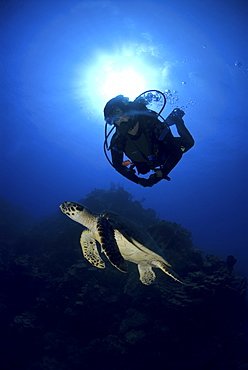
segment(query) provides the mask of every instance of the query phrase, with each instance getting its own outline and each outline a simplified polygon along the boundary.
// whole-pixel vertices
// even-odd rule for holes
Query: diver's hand
[[[139,180],[138,184],[144,187],[151,187],[155,184],[150,181],[149,180],[149,179],[142,178],[140,179]]]
[[[179,108],[175,108],[166,119],[166,123],[170,126],[174,125],[183,124],[184,122],[182,118],[185,114],[185,112]]]
[[[147,179],[143,178],[140,178],[138,184],[139,184],[144,187],[151,187],[162,179],[162,178],[163,177],[159,178],[154,174],[153,175],[149,175],[151,176]]]

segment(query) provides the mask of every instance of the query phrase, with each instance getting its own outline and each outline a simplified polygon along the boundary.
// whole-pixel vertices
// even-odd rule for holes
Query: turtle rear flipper
[[[165,273],[175,280],[176,281],[182,284],[185,284],[181,278],[180,278],[178,274],[174,272],[171,268],[168,268],[167,264],[163,262],[158,260],[159,261],[152,261],[152,266],[159,268]]]
[[[97,229],[100,239],[101,246],[104,253],[111,263],[112,264],[118,269],[123,272],[127,272],[127,263],[122,256],[119,250],[117,243],[115,239],[114,230],[109,221],[104,217],[99,217],[97,221]]]
[[[95,237],[94,239],[93,233],[89,230],[84,230],[81,235],[80,240],[80,242],[83,254],[86,259],[94,266],[100,268],[105,268],[105,264],[103,260],[101,258],[98,252]]]
[[[154,272],[151,267],[152,266],[146,265],[142,265],[138,264],[138,269],[140,276],[140,280],[143,284],[148,285],[149,285],[153,282],[156,277],[155,273]]]

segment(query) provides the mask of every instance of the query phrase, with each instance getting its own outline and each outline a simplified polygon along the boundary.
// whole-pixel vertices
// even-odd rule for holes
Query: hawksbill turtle
[[[102,250],[110,262],[118,269],[123,272],[127,272],[127,261],[137,264],[141,282],[147,285],[151,284],[156,277],[153,268],[159,268],[165,273],[177,281],[183,283],[177,274],[171,270],[171,266],[163,257],[151,249],[159,249],[156,243],[146,231],[132,222],[116,213],[109,211],[103,212],[100,214],[92,212],[86,207],[78,203],[72,202],[65,202],[60,205],[60,210],[73,220],[88,228],[82,232],[80,242],[84,257],[94,266],[100,268],[105,268],[105,263],[98,253],[97,242],[100,244]]]

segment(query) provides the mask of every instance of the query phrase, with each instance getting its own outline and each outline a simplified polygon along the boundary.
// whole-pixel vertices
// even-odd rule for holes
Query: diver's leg
[[[169,156],[162,166],[162,172],[163,176],[162,177],[168,180],[169,180],[168,175],[174,167],[175,167],[182,157],[182,153],[180,149],[180,152],[174,153],[173,154]]]

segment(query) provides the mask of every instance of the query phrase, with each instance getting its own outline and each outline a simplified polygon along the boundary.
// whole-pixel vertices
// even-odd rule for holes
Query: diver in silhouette
[[[178,108],[173,110],[166,120],[160,121],[157,113],[147,108],[143,99],[131,101],[122,95],[119,95],[107,102],[104,109],[104,117],[107,124],[113,125],[116,129],[112,137],[109,148],[111,151],[112,163],[110,162],[118,172],[130,180],[145,187],[151,187],[163,179],[170,180],[168,175],[181,159],[183,154],[187,152],[194,144],[194,140],[185,126],[182,118],[185,112]],[[169,126],[176,125],[179,137],[173,136]],[[151,173],[148,178],[140,177],[135,174],[135,168],[139,174],[145,175]],[[124,162],[124,153],[129,159]],[[105,144],[107,139],[105,133]]]

